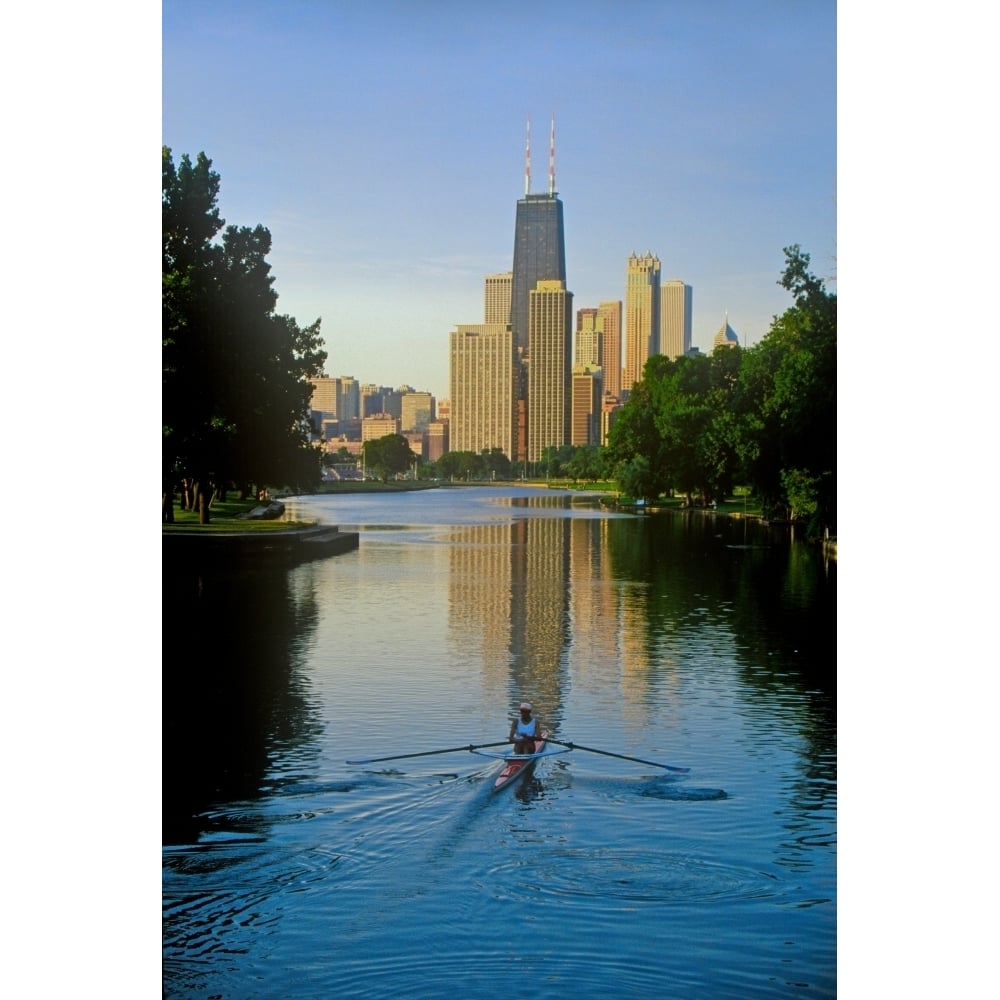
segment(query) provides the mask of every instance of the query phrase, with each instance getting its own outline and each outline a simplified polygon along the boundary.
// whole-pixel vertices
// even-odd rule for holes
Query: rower
[[[532,705],[526,701],[521,703],[519,707],[520,717],[512,721],[508,739],[514,743],[514,753],[519,754],[529,754],[535,752],[535,742],[540,732],[537,719],[532,718]]]

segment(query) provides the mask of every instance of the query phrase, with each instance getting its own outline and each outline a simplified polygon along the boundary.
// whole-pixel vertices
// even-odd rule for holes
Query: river
[[[358,550],[294,567],[164,581],[163,993],[168,998],[484,998],[528,992],[537,1000],[624,997],[734,998],[836,996],[836,565],[780,528],[704,513],[637,515],[605,512],[584,495],[536,489],[472,487],[402,494],[311,497],[290,501],[288,513],[360,532]],[[585,747],[545,759],[514,789],[491,793],[499,762],[463,750],[361,765],[346,760],[417,753],[503,740],[522,697],[558,739]]]

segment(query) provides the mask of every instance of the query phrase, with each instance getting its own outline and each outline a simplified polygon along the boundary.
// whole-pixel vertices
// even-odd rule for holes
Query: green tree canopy
[[[311,386],[307,378],[321,374],[327,354],[321,349],[320,320],[303,329],[291,317],[275,313],[277,298],[266,257],[272,246],[267,228],[226,226],[217,209],[220,180],[203,152],[193,162],[186,153],[175,167],[170,148],[162,147],[163,466],[165,515],[178,482],[198,483],[203,499],[214,489],[233,484],[245,489],[254,484],[311,485],[319,479],[319,454],[309,445],[308,420]],[[203,504],[203,519],[207,519],[207,504]]]
[[[386,482],[389,477],[406,472],[415,461],[415,457],[406,438],[398,434],[392,434],[364,442],[363,449],[366,470]]]

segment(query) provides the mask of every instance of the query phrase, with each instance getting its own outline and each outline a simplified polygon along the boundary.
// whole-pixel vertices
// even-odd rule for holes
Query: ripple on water
[[[562,849],[536,856],[529,862],[512,860],[503,862],[490,870],[487,884],[496,898],[522,899],[525,893],[527,874],[532,892],[560,899],[618,900],[634,904],[685,904],[726,900],[765,898],[777,894],[775,877],[753,869],[704,860],[680,854],[643,849],[609,849],[585,850]]]

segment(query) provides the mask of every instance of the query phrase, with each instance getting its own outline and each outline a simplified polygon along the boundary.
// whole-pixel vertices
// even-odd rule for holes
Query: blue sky
[[[680,278],[693,286],[693,341],[706,351],[726,316],[745,344],[758,342],[790,299],[777,284],[786,244],[801,243],[821,276],[836,275],[836,6],[831,0],[717,3],[686,2],[491,4],[429,0],[372,4],[329,2],[197,2],[165,0],[162,7],[162,142],[179,155],[206,152],[221,177],[220,209],[228,224],[268,226],[278,308],[304,324],[321,317],[330,374],[448,394],[448,336],[456,324],[483,320],[483,276],[511,268],[515,203],[523,192],[526,117],[532,119],[532,191],[547,189],[549,115],[556,118],[556,186],[565,207],[568,285],[577,308],[624,296],[626,257],[649,250],[660,256],[663,278]]]

